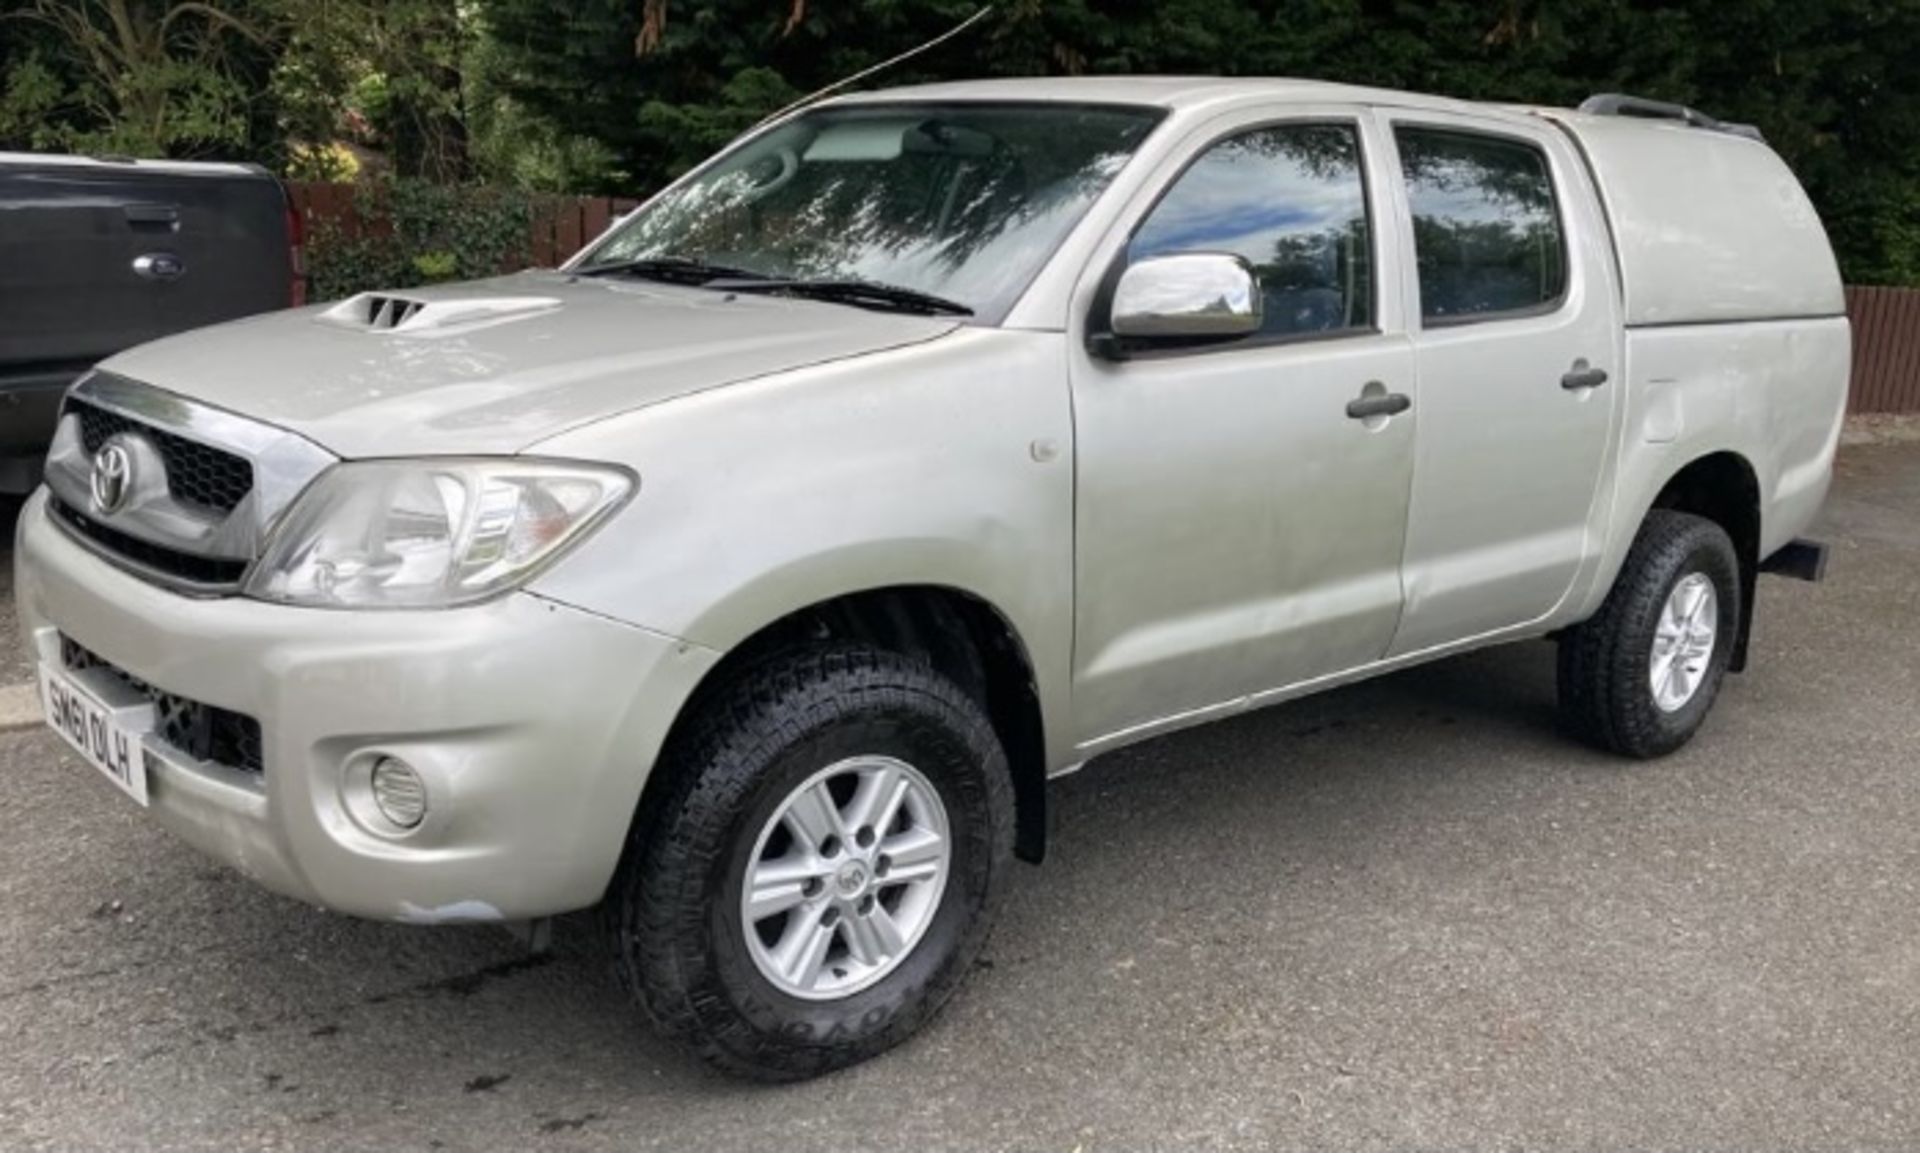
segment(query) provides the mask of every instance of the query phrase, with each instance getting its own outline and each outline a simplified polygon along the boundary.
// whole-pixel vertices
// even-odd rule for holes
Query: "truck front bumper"
[[[241,598],[191,599],[147,584],[77,546],[47,515],[43,491],[20,513],[16,543],[16,600],[26,636],[42,662],[61,662],[63,638],[152,689],[258,721],[262,749],[258,771],[196,759],[154,733],[143,740],[151,815],[188,843],[281,893],[353,915],[406,921],[515,920],[583,908],[598,901],[617,864],[642,787],[677,711],[718,656],[707,649],[522,593],[453,610],[354,612],[286,607]],[[404,760],[426,784],[427,814],[417,827],[401,833],[368,821],[349,778],[383,755]]]

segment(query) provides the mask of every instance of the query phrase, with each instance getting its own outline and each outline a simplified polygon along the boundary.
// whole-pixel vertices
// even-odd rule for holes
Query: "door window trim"
[[[1368,170],[1369,146],[1362,113],[1358,109],[1351,114],[1284,116],[1252,121],[1222,130],[1195,148],[1157,190],[1127,230],[1101,279],[1088,307],[1084,345],[1089,355],[1104,361],[1155,360],[1314,343],[1379,335],[1383,296],[1378,222]],[[1330,330],[1250,335],[1183,345],[1126,347],[1111,330],[1111,305],[1118,282],[1128,265],[1131,244],[1165,199],[1199,161],[1222,143],[1255,133],[1283,127],[1351,127],[1356,145],[1356,164],[1367,228],[1369,266],[1369,325]]]
[[[1392,137],[1393,165],[1401,180],[1401,203],[1405,205],[1408,251],[1404,274],[1412,277],[1416,307],[1408,318],[1410,331],[1450,329],[1479,324],[1553,316],[1565,310],[1571,298],[1574,275],[1560,171],[1550,150],[1542,142],[1508,131],[1476,125],[1461,125],[1409,117],[1396,111],[1387,116],[1386,132]],[[1557,232],[1562,274],[1559,294],[1551,299],[1520,308],[1436,318],[1426,316],[1419,281],[1419,249],[1412,228],[1414,214],[1398,132],[1403,126],[1442,135],[1478,137],[1528,148],[1542,159],[1548,182]]]

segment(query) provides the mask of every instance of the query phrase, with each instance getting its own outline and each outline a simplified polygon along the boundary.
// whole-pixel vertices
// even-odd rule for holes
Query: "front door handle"
[[[1407,395],[1396,393],[1378,393],[1359,397],[1348,402],[1345,411],[1349,418],[1361,420],[1393,416],[1409,410],[1412,402]]]
[[[1604,369],[1589,366],[1588,362],[1584,358],[1575,360],[1571,370],[1562,376],[1561,383],[1564,390],[1575,391],[1597,388],[1608,381],[1608,375]]]

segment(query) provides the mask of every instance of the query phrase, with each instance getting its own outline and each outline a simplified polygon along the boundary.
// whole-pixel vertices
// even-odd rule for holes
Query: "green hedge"
[[[306,241],[310,299],[317,302],[339,299],[361,291],[402,288],[445,281],[472,279],[519,269],[532,263],[530,240],[532,209],[524,192],[479,185],[440,185],[418,180],[385,180],[359,186],[346,218],[313,220]]]

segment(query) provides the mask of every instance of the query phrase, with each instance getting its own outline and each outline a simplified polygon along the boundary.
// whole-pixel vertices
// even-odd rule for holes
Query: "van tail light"
[[[287,229],[291,278],[290,282],[289,303],[291,307],[301,307],[307,303],[307,271],[305,263],[304,246],[305,232],[303,215],[289,196],[286,201]]]

